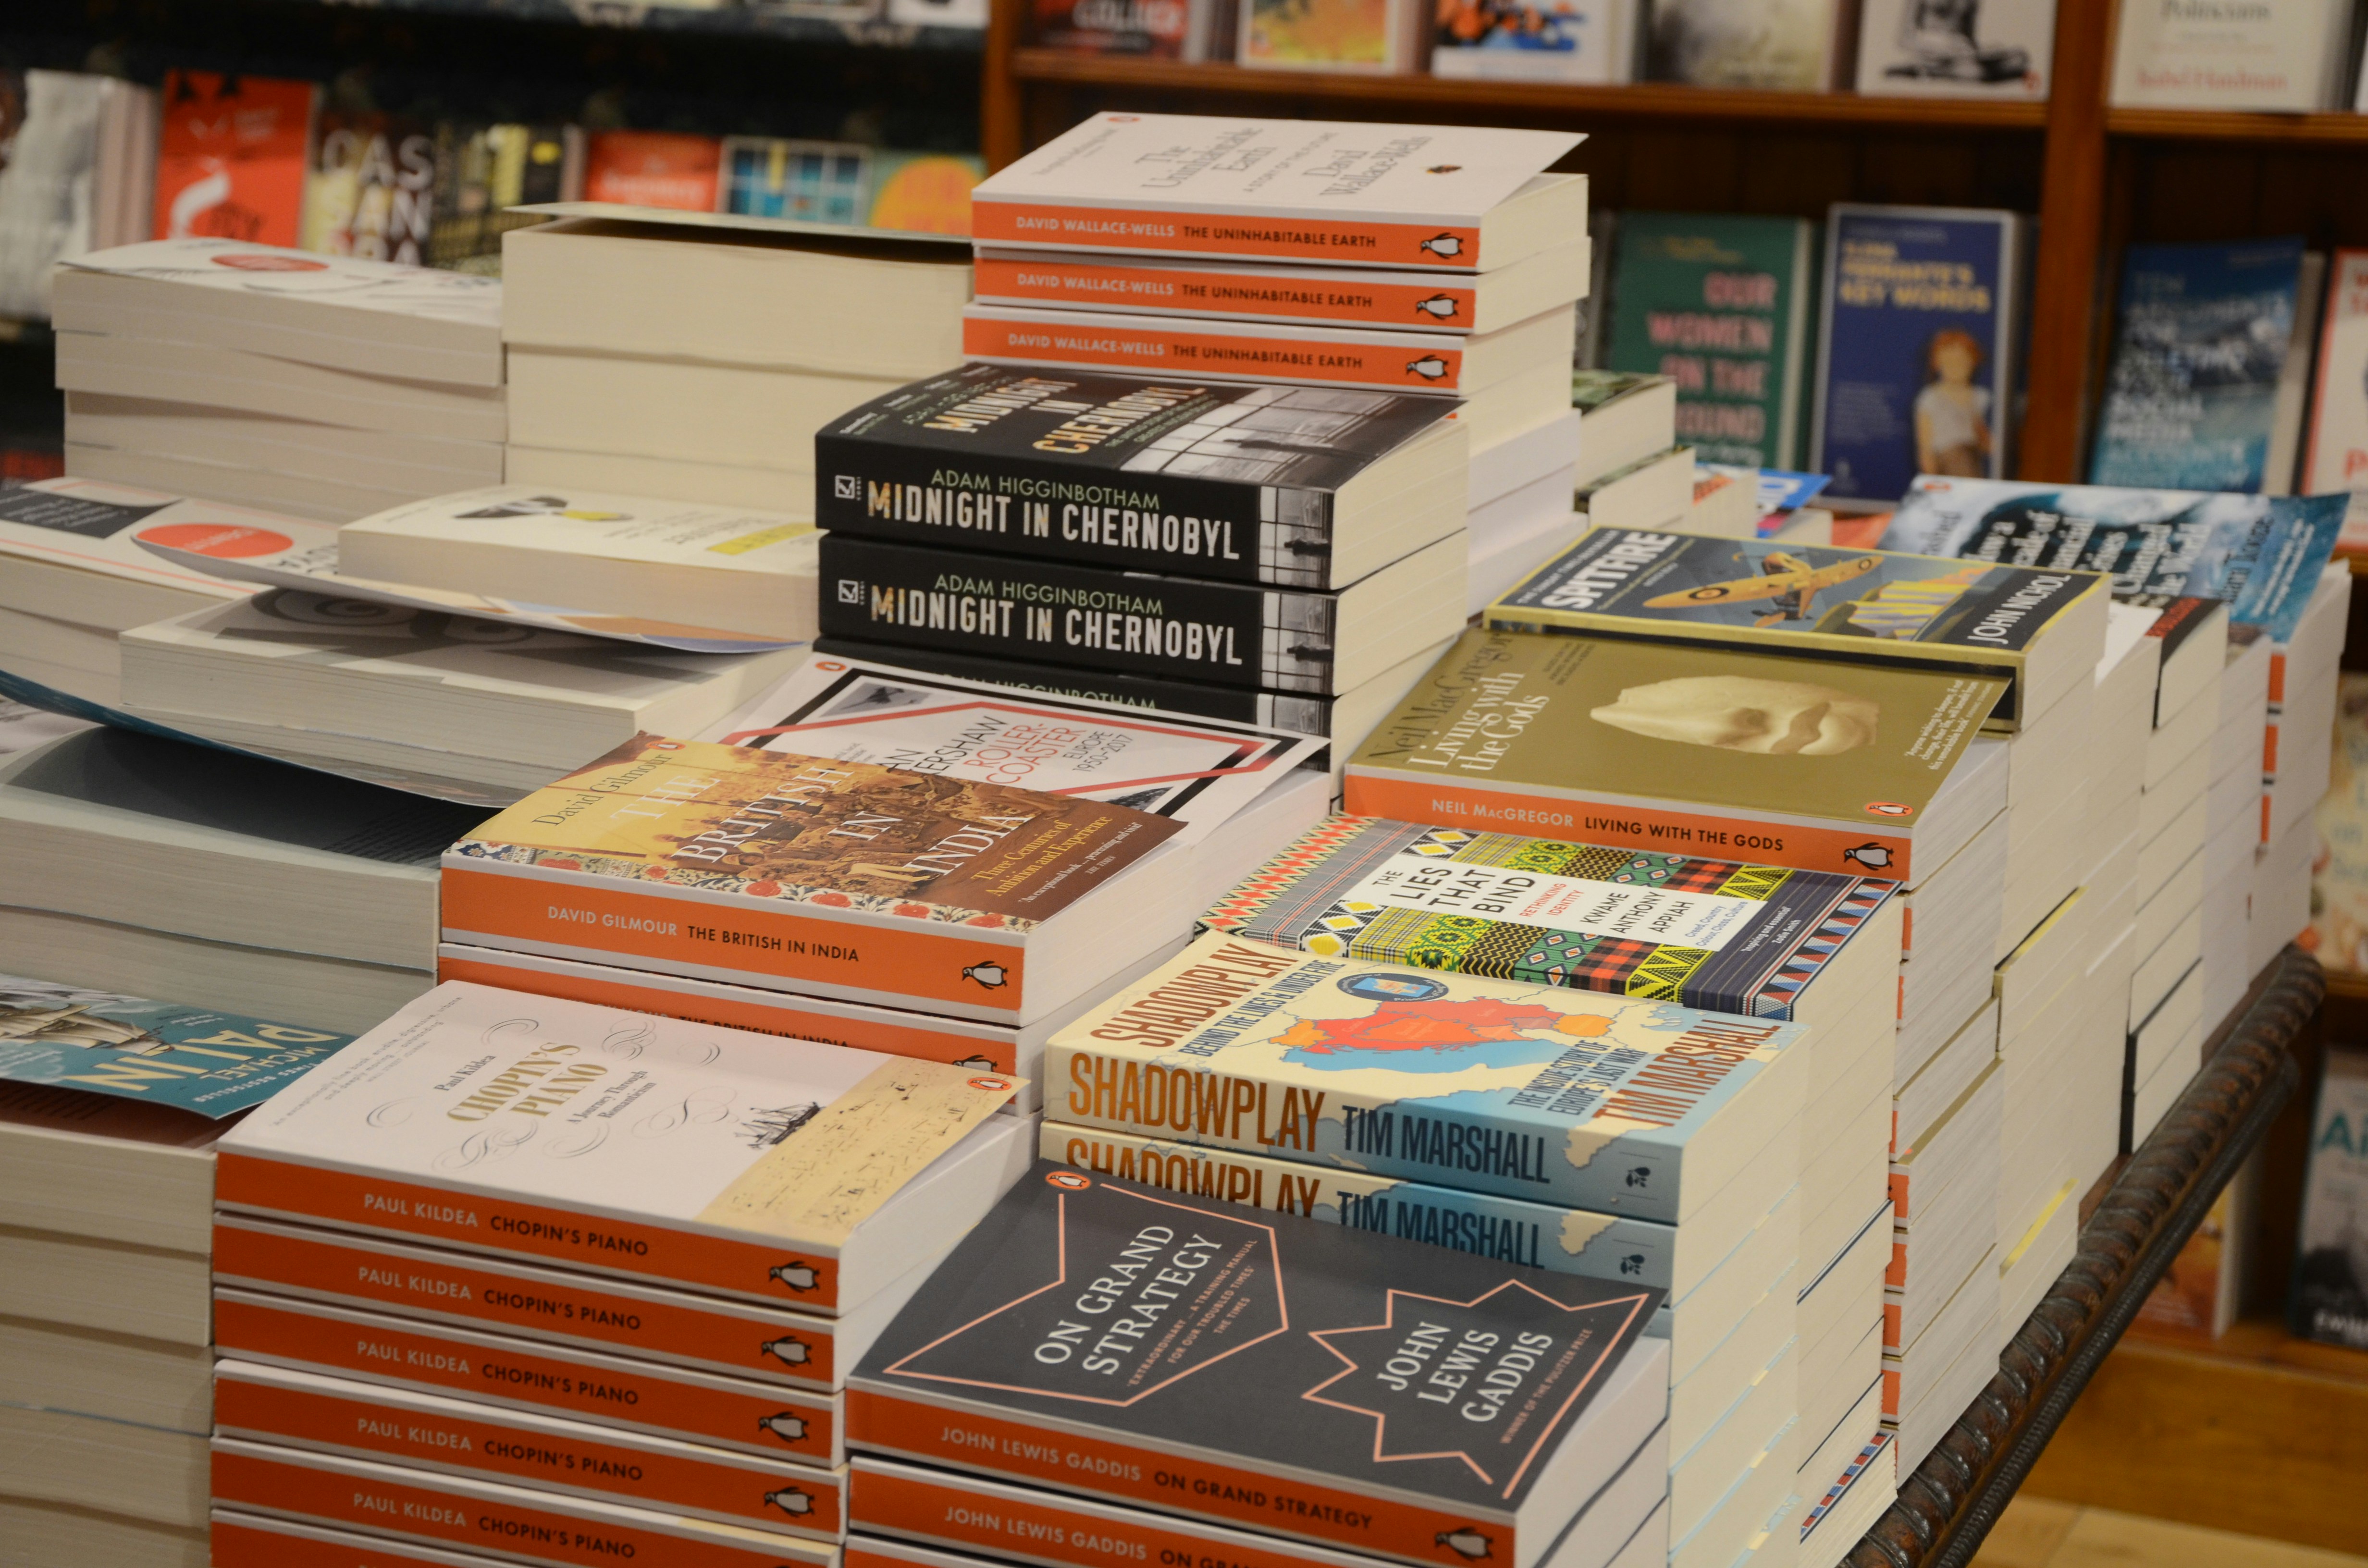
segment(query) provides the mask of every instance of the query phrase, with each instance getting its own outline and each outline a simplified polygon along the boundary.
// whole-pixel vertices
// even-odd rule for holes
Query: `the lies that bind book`
[[[928,1279],[849,1378],[848,1426],[856,1448],[1446,1568],[1484,1561],[1526,1568],[1659,1424],[1668,1385],[1662,1341],[1637,1342],[1662,1292],[1552,1274],[1045,1164],[1037,1165]]]
[[[1018,1085],[1006,1075],[450,982],[414,1002],[251,1115],[221,1145],[216,1198],[222,1208],[676,1285],[825,1313],[851,1307],[909,1268],[934,1256],[986,1208],[1026,1157],[1026,1137],[1016,1119],[996,1117]]]
[[[1793,1001],[1879,909],[1896,884],[1842,875],[1352,816],[1336,816],[1302,837],[1212,908],[1202,920],[1207,928],[1290,949],[1531,983],[1608,992],[1756,1017],[1790,1017]]]
[[[1709,1012],[1673,1002],[1277,949],[1214,932],[1058,1031],[1046,1048],[1046,1114],[1064,1122],[1672,1223],[1695,1214],[1750,1158],[1791,1129],[1804,1096],[1804,1025]]]

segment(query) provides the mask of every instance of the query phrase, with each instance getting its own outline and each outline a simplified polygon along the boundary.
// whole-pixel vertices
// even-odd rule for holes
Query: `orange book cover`
[[[212,237],[292,247],[299,244],[317,87],[308,82],[175,70],[165,77],[157,158],[154,233],[159,238]]]
[[[586,166],[584,197],[587,200],[700,211],[715,210],[723,145],[718,138],[685,132],[617,131],[601,132],[591,137]]]
[[[1354,324],[1440,332],[1467,330],[1474,320],[1477,293],[1470,279],[1455,275],[1427,276],[1194,264],[1046,254],[1016,255],[988,253],[974,260],[974,295],[981,302],[1167,312],[1246,319]]]
[[[974,305],[964,312],[963,349],[968,358],[999,363],[1070,365],[1119,368],[1186,376],[1217,376],[1352,387],[1380,386],[1414,392],[1452,392],[1461,389],[1464,354],[1461,336],[1378,329],[1361,330],[1180,320],[1056,309],[1023,309]]]

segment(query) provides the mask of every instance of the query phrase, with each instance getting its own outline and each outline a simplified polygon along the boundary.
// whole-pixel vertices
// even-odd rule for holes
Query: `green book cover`
[[[1816,229],[1806,219],[1628,211],[1619,225],[1604,369],[1666,375],[1677,382],[1677,439],[1696,448],[1699,460],[1755,468],[1793,469],[1799,466]]]

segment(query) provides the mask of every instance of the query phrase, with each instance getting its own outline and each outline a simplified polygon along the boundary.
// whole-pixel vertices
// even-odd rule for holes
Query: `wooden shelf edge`
[[[2108,134],[2143,140],[2242,142],[2337,147],[2368,147],[2368,113],[2331,112],[2307,114],[2149,108],[2112,108],[2107,113]]]
[[[1795,93],[1714,89],[1654,83],[1611,85],[1450,79],[1426,75],[1379,75],[1249,69],[1227,63],[1195,63],[1025,47],[1013,51],[1013,74],[1030,82],[1165,92],[1379,104],[1538,111],[1626,119],[1724,120],[1828,126],[2041,131],[2046,122],[2045,104],[1964,99],[1862,97],[1854,93]]]

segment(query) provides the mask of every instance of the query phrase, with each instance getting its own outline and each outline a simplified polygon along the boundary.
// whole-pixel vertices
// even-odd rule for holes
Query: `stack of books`
[[[453,983],[406,1006],[224,1139],[214,1191],[217,1368],[212,1451],[213,1561],[225,1568],[287,1562],[295,1540],[328,1540],[357,1554],[374,1538],[468,1550],[494,1537],[534,1561],[581,1562],[593,1548],[621,1559],[829,1565],[847,1519],[843,1394],[848,1373],[936,1263],[1022,1173],[1031,1155],[1028,1121],[1003,1112],[1020,1086],[1011,1076]]]
[[[137,1562],[202,1568],[208,1562],[206,1440],[212,1427],[208,1280],[215,1150],[225,1127],[348,1042],[350,1036],[13,976],[0,978],[0,1441],[9,1457],[0,1528],[13,1553],[37,1562]]]
[[[2256,860],[2251,918],[2258,923],[2252,968],[2257,972],[2292,936],[2295,919],[2307,923],[2309,865],[2317,849],[2313,811],[2328,787],[2334,730],[2338,666],[2345,638],[2351,577],[2346,562],[2328,567],[2316,581],[2299,574],[2273,610],[2256,619],[2271,642],[2269,685],[2269,722],[2264,739],[2262,846]],[[2328,505],[2334,497],[2312,497],[2307,506]]]
[[[509,348],[511,410],[506,478],[520,484],[671,498],[813,517],[815,432],[849,407],[961,360],[961,311],[971,287],[968,248],[958,242],[780,219],[659,212],[590,203],[580,215],[506,234],[500,335]]]
[[[1375,1568],[1381,1563],[1583,1562],[1623,1568],[1735,1560],[1674,1546],[1668,1463],[1679,1446],[1667,1408],[1670,1344],[1648,1332],[1664,1290],[1546,1272],[1190,1193],[1050,1164],[1037,1165],[929,1278],[861,1361],[846,1397],[854,1475],[848,1560],[880,1568],[982,1568],[982,1560],[1073,1568],[1119,1562],[1223,1562]]]
[[[68,473],[339,524],[408,500],[500,481],[507,424],[499,280],[223,239],[189,237],[118,246],[63,262],[53,287],[57,384],[66,392],[65,458]]]
[[[2210,782],[2206,799],[2203,905],[2206,941],[2198,971],[2201,1015],[2209,1028],[2226,1017],[2240,1001],[2255,971],[2250,920],[2253,863],[2261,840],[2262,792],[2259,732],[2267,710],[2272,647],[2257,627],[2231,628],[2216,687],[2216,725],[2211,740]]]

